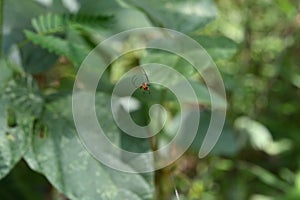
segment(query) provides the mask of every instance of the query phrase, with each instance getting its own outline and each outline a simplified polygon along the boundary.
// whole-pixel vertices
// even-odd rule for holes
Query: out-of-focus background
[[[296,0],[263,0],[259,1],[241,0],[160,1],[134,0],[29,0],[25,1],[13,0],[0,0],[2,34],[0,38],[2,49],[0,68],[0,111],[0,200],[26,199],[30,200],[79,199],[134,199],[243,200],[300,200],[300,65],[300,3]],[[228,104],[226,123],[219,141],[211,153],[203,159],[198,159],[198,152],[201,145],[204,133],[209,123],[210,109],[209,99],[203,89],[205,85],[201,77],[192,71],[189,64],[165,52],[150,51],[145,54],[140,52],[130,53],[123,56],[109,67],[99,84],[98,99],[99,118],[107,113],[105,103],[109,100],[113,86],[121,75],[136,65],[153,61],[169,65],[191,79],[194,84],[199,101],[197,106],[201,108],[201,121],[196,138],[189,150],[178,160],[170,166],[152,173],[135,175],[123,173],[110,169],[94,160],[85,150],[78,140],[72,118],[70,97],[77,70],[84,59],[95,46],[106,38],[122,31],[135,28],[154,26],[173,29],[187,34],[201,44],[208,52],[217,65],[225,85]],[[154,103],[159,103],[167,107],[169,121],[176,120],[179,108],[176,102],[165,89],[154,85],[151,89],[151,94],[136,91],[134,97],[142,106],[130,114],[139,125],[146,125],[149,119],[148,108]],[[126,149],[137,151],[154,150],[169,141],[171,136],[166,129],[151,141],[127,137],[113,124],[108,123],[108,131],[114,133],[110,138]],[[128,38],[128,49],[135,41],[135,37]]]

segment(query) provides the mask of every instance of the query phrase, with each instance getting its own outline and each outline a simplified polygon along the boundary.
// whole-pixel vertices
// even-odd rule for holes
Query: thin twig
[[[175,184],[174,178],[172,175],[172,180],[174,188],[175,193],[177,200],[180,200],[178,191]]]

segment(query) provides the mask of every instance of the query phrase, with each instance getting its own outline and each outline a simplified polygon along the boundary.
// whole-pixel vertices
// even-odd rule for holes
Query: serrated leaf
[[[92,157],[83,146],[76,135],[76,131],[72,117],[71,106],[71,97],[66,97],[57,100],[47,105],[42,119],[40,122],[43,126],[47,127],[46,132],[47,137],[41,138],[36,134],[33,138],[31,148],[25,158],[28,163],[33,169],[43,173],[52,184],[71,199],[89,200],[98,199],[135,199],[139,200],[144,199],[151,199],[152,190],[148,183],[139,174],[129,174],[116,171],[103,165]],[[99,93],[96,97],[97,101],[96,106],[97,111],[104,121],[105,128],[109,129],[112,135],[108,135],[114,142],[118,141],[118,134],[116,126],[110,122],[111,118],[105,114],[109,111],[108,107],[110,100],[109,96]],[[121,160],[113,156],[111,157],[123,165]]]

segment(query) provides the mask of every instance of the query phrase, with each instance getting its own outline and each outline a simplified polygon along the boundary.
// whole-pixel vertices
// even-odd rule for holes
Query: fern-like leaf
[[[52,14],[48,13],[50,14],[44,15],[40,15],[39,17],[31,19],[31,23],[36,32],[40,34],[48,34],[59,33],[63,32],[66,22],[61,16]]]
[[[84,46],[83,45],[75,44],[69,42],[60,38],[53,36],[49,36],[37,34],[31,31],[25,30],[25,34],[27,38],[35,44],[41,46],[41,47],[46,49],[50,52],[52,52],[58,55],[62,55],[66,56],[69,60],[73,62],[74,65],[79,66],[84,59],[88,54],[90,50]]]
[[[106,27],[111,23],[112,16],[93,15],[83,15],[61,14],[55,14],[49,13],[45,15],[41,15],[36,18],[32,19],[31,23],[35,31],[40,34],[45,34],[64,33],[67,28],[74,28],[79,27],[75,25],[103,26]]]
[[[113,21],[113,17],[112,16],[102,15],[93,15],[79,14],[75,15],[71,14],[67,14],[63,15],[64,19],[67,20],[72,23],[77,23],[85,25],[101,27],[107,27],[111,25]]]

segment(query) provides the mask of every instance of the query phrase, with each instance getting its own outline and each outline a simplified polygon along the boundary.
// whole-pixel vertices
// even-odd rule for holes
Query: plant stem
[[[173,170],[173,166],[168,166],[166,167],[155,171],[155,200],[159,200],[166,199],[166,200],[171,199],[172,194],[173,190],[173,184],[174,184],[171,179],[171,177]]]
[[[0,0],[0,49],[1,47],[0,52],[0,57],[2,57],[2,49],[3,33],[3,26],[4,10],[4,0]]]
[[[173,166],[171,165],[155,171],[155,178],[154,176],[155,182],[155,198],[153,199],[157,200],[166,199],[166,200],[171,198],[173,186],[172,188],[173,183],[172,185],[171,175],[173,171]],[[165,107],[167,91],[168,90],[164,89],[161,94],[160,101],[161,105],[162,105]],[[151,150],[156,151],[158,148],[158,140],[157,136],[154,136],[152,142],[154,149]],[[154,158],[155,161],[157,161],[161,159],[162,158]],[[158,119],[162,121],[162,118],[161,120],[159,116]]]

